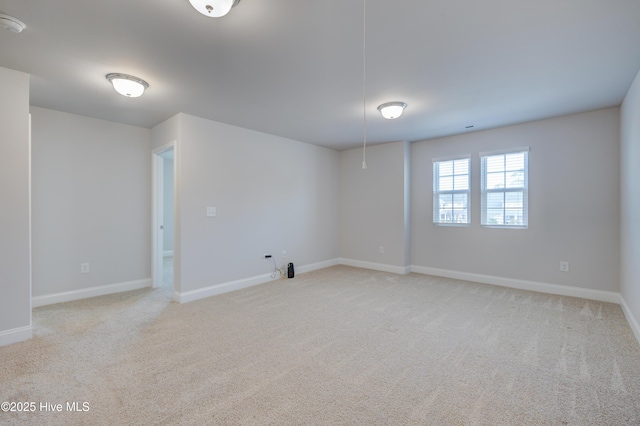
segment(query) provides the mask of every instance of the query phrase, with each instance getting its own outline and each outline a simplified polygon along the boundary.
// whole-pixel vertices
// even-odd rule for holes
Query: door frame
[[[164,249],[163,245],[164,203],[164,159],[162,155],[173,149],[174,159],[173,163],[174,173],[174,197],[173,201],[174,217],[174,246],[173,250],[174,254],[173,282],[174,292],[174,298],[178,290],[176,279],[176,256],[180,257],[175,243],[176,239],[176,226],[177,218],[176,214],[177,184],[177,158],[176,141],[174,141],[152,150],[152,260],[152,287],[157,288],[162,286],[163,278],[163,265]]]

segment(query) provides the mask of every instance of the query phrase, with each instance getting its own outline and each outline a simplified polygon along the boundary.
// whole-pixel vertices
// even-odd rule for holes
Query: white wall
[[[30,275],[30,244],[29,213],[30,205],[29,182],[29,75],[0,67],[0,146],[2,150],[0,157],[0,198],[1,202],[0,217],[0,346],[30,338],[32,334],[31,326]]]
[[[490,130],[420,142],[412,144],[412,246],[413,264],[424,267],[614,292],[619,291],[619,117],[618,107]],[[480,224],[480,169],[479,152],[496,150],[529,145],[529,226],[527,230],[482,228]],[[472,182],[471,227],[433,226],[432,221],[432,158],[443,157],[472,154]],[[570,273],[559,272],[559,261],[570,261]]]
[[[176,114],[174,116],[155,126],[151,130],[151,143],[152,149],[162,148],[166,145],[178,140],[180,135],[180,126],[182,114]]]
[[[176,146],[178,222],[175,245],[181,253],[173,260],[180,263],[175,269],[179,276],[176,291],[183,293],[267,274],[273,270],[272,263],[262,261],[262,255],[268,253],[274,255],[279,265],[293,261],[298,267],[329,261],[338,257],[339,183],[339,153],[332,150],[236,127],[187,115],[181,114],[170,124],[154,130],[154,146],[160,146],[176,136],[168,128],[179,129]],[[217,207],[217,218],[206,217],[206,206]],[[287,250],[287,258],[281,256],[282,250]]]
[[[640,72],[639,72],[627,94],[621,108],[621,165],[620,169],[621,189],[621,214],[620,218],[621,254],[621,294],[630,312],[634,318],[634,330],[640,341],[640,330],[637,325],[640,318]]]
[[[396,142],[367,147],[366,154],[367,169],[362,169],[362,148],[340,152],[340,200],[341,206],[340,229],[340,255],[347,264],[372,267],[397,272],[404,272],[406,267],[410,265],[410,256],[408,244],[409,230],[408,194],[405,194],[405,187],[409,184],[405,180],[405,173],[408,169],[409,144],[405,142]],[[384,253],[380,253],[380,246],[384,247]]]
[[[111,291],[149,285],[151,254],[150,250],[151,186],[150,130],[36,107],[32,107],[33,175],[33,295],[37,305],[96,295],[91,289],[103,286],[112,286]],[[90,273],[80,274],[80,263],[90,263]],[[66,299],[55,296],[65,292],[73,292]]]

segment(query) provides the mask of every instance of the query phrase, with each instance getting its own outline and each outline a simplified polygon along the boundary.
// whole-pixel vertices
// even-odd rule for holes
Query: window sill
[[[482,228],[499,229],[528,229],[528,226],[507,225],[481,225]]]

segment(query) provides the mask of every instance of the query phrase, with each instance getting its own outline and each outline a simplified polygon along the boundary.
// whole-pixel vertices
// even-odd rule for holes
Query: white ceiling
[[[20,35],[0,30],[0,66],[31,74],[31,105],[150,128],[179,112],[336,149],[361,146],[363,137],[363,0],[242,0],[226,17],[215,19],[199,15],[186,0],[0,0],[0,11],[22,20],[28,27]],[[640,0],[367,0],[366,43],[367,141],[373,143],[405,140],[413,141],[471,131],[464,128],[473,124],[477,130],[594,109],[619,105],[640,67]],[[109,72],[129,73],[149,81],[150,87],[141,98],[131,99],[117,95],[104,77]],[[409,104],[402,118],[391,121],[382,119],[376,110],[378,104],[398,100]]]

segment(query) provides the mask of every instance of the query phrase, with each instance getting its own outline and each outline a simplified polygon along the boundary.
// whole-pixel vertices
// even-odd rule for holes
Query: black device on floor
[[[294,276],[294,264],[292,263],[288,263],[288,272],[287,274],[288,278],[293,278]]]

